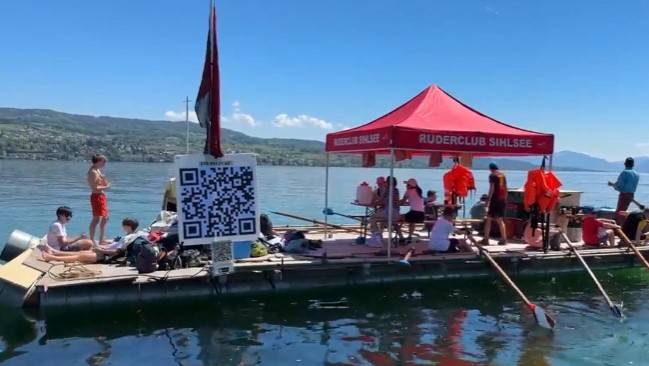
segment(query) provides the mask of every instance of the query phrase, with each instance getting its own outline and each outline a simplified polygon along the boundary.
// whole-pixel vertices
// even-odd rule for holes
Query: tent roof
[[[552,154],[554,135],[526,130],[506,124],[483,114],[464,104],[436,85],[431,85],[409,101],[380,118],[355,128],[328,134],[326,144],[326,152],[362,152],[367,151],[384,152],[394,149],[411,150],[419,153],[437,151],[445,153],[454,153],[469,152],[478,155],[532,155]]]

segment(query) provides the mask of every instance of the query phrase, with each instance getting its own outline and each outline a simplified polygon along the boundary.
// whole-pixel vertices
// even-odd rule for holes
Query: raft
[[[27,250],[0,268],[0,302],[12,306],[51,308],[63,306],[128,303],[206,297],[255,296],[262,293],[295,291],[329,287],[347,287],[382,284],[403,281],[435,281],[453,278],[469,278],[495,276],[489,264],[481,258],[476,247],[473,253],[441,254],[425,254],[428,240],[425,236],[417,243],[392,249],[392,258],[388,260],[384,249],[355,244],[356,235],[342,230],[328,230],[334,237],[323,241],[323,247],[304,255],[274,254],[259,258],[252,258],[234,261],[234,271],[226,275],[212,275],[210,266],[159,271],[148,274],[138,274],[134,268],[103,264],[72,266],[41,261],[37,249]],[[539,275],[558,276],[566,272],[583,271],[583,267],[564,243],[560,250],[546,253],[526,249],[526,244],[514,241],[499,247],[493,239],[491,245],[485,247],[510,276]],[[581,249],[580,253],[593,269],[615,269],[639,266],[638,258],[625,247]],[[299,227],[307,232],[307,238],[323,239],[322,227]],[[408,266],[399,265],[399,261],[414,244],[415,250]],[[649,246],[638,246],[639,251],[647,258]]]

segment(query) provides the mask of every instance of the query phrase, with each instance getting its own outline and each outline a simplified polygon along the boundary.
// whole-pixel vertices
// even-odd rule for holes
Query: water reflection
[[[530,315],[510,292],[498,286],[494,278],[467,281],[403,284],[365,288],[267,295],[255,298],[250,297],[192,300],[188,303],[171,302],[145,304],[137,306],[105,306],[62,308],[30,315],[6,308],[0,316],[1,362],[11,365],[43,363],[44,359],[54,364],[104,365],[109,364],[250,365],[374,365],[378,366],[431,364],[448,365],[516,365],[583,364],[625,360],[643,360],[643,348],[629,346],[647,346],[647,332],[642,325],[649,324],[649,314],[645,309],[647,275],[637,270],[616,272],[615,278],[600,276],[612,295],[625,300],[628,319],[621,323],[610,315],[604,303],[580,273],[553,282],[548,278],[519,278],[519,284],[559,320],[559,328],[553,333],[536,327]]]

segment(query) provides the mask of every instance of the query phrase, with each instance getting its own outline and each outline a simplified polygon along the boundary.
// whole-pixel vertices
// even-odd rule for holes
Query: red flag
[[[218,59],[218,52],[216,38],[216,12],[213,0],[211,0],[208,38],[205,62],[201,82],[195,104],[195,111],[201,127],[207,128],[207,138],[205,148],[205,152],[210,154],[217,158],[224,156],[221,149],[220,132],[220,89]]]

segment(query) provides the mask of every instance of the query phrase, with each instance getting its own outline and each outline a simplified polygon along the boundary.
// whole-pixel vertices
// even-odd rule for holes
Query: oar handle
[[[633,250],[636,255],[647,269],[649,269],[649,263],[642,253],[641,253],[628,237],[620,228],[615,229],[623,242]]]
[[[560,232],[564,240],[571,250],[575,255],[581,263],[594,282],[605,299],[610,308],[614,308],[614,304],[610,299],[608,295],[601,284],[592,271],[581,255],[576,249],[566,234],[562,230]]]

